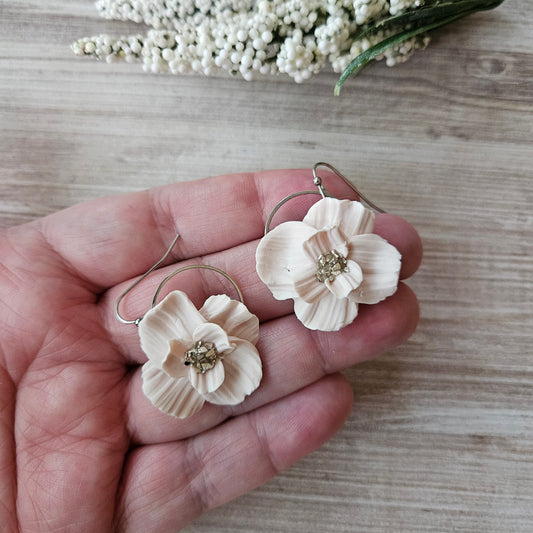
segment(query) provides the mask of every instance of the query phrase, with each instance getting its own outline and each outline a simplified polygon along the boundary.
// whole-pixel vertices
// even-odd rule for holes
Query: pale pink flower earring
[[[124,296],[161,264],[170,252],[178,237],[176,237],[165,254],[156,264],[120,295],[115,304],[115,316],[123,323],[137,325],[142,349],[148,358],[142,369],[143,392],[157,409],[178,418],[186,418],[199,411],[205,402],[220,405],[235,405],[241,402],[258,387],[262,377],[262,364],[256,347],[259,331],[259,320],[244,305],[241,291],[233,279],[226,273],[218,268],[206,265],[190,265],[175,270],[160,283],[154,295],[151,309],[141,317],[134,320],[126,320],[119,314],[119,305]],[[214,271],[226,277],[236,289],[240,301],[233,300],[225,295],[215,295],[208,298],[200,309],[196,308],[183,291],[175,290],[168,294],[161,302],[156,304],[157,298],[164,284],[177,274],[189,269],[206,269]]]
[[[373,233],[375,212],[384,212],[367,199],[336,169],[327,163],[321,162],[313,166],[313,180],[319,191],[301,191],[287,196],[275,206],[266,223],[264,236],[259,243],[256,254],[256,267],[258,275],[278,300],[293,299],[295,316],[310,330],[336,331],[351,323],[357,317],[359,304],[375,304],[392,295],[397,289],[402,257],[397,249],[381,237]],[[306,194],[318,194],[323,197],[311,207],[301,222],[294,221],[284,222],[270,231],[270,224],[274,215],[283,204],[293,198]],[[338,174],[359,196],[362,202],[336,199],[324,188],[316,170],[322,165]]]

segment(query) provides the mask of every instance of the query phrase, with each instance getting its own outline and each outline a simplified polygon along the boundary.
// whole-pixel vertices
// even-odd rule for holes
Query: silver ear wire
[[[333,172],[345,182],[359,197],[359,201],[371,209],[382,214],[387,212],[373,203],[365,196],[351,183],[349,179],[345,176],[333,166],[325,162],[318,162],[312,167],[313,179],[313,183],[318,187],[318,191],[313,190],[296,192],[284,198],[274,207],[266,221],[264,235],[268,233],[273,218],[277,212],[285,203],[294,198],[299,196],[311,194],[323,196],[322,198],[330,197],[334,198],[334,196],[324,187],[322,178],[317,174],[317,169],[322,166],[327,168]]]
[[[166,277],[159,285],[156,290],[153,297],[151,307],[153,308],[156,304],[158,295],[163,287],[171,278],[180,273],[187,270],[196,269],[204,269],[213,271],[225,277],[233,286],[236,290],[240,300],[244,305],[244,301],[242,293],[240,289],[234,280],[224,271],[218,268],[208,265],[204,265],[198,264],[196,265],[190,265],[179,268]]]
[[[133,324],[138,326],[144,317],[144,315],[133,320],[129,320],[122,317],[119,310],[120,304],[124,297],[151,273],[167,258],[179,237],[179,233],[173,240],[164,254],[153,266],[138,279],[129,286],[125,291],[120,294],[115,303],[115,316],[121,323],[128,324]],[[176,270],[170,274],[160,283],[155,292],[152,300],[151,309],[156,305],[157,299],[160,292],[164,285],[174,276],[184,271],[194,269],[205,269],[217,272],[229,280],[237,292],[241,303],[244,303],[242,292],[234,280],[225,272],[219,268],[208,265],[187,265]]]
[[[340,172],[340,171],[330,164],[325,162],[317,162],[313,167],[313,180],[321,192],[323,191],[327,192],[324,188],[322,184],[322,179],[317,173],[317,169],[322,166],[327,168],[333,172],[345,182],[359,197],[359,201],[364,204],[371,209],[377,212],[383,214],[387,212],[380,208],[372,202],[355,187],[347,177]]]
[[[121,322],[125,324],[133,324],[138,325],[143,317],[140,317],[133,320],[129,320],[125,319],[120,315],[119,308],[121,302],[126,295],[141,282],[152,272],[159,267],[160,264],[167,258],[175,244],[179,238],[179,234],[177,234],[164,254],[153,266],[131,285],[118,297],[115,303],[115,317]]]
[[[265,236],[269,231],[271,222],[273,218],[277,212],[285,203],[294,198],[299,196],[311,194],[312,195],[320,195],[324,198],[327,196],[331,197],[332,195],[327,192],[324,188],[319,188],[319,191],[310,190],[308,191],[300,191],[289,195],[276,204],[276,205],[271,212],[265,224],[265,228],[264,232]]]

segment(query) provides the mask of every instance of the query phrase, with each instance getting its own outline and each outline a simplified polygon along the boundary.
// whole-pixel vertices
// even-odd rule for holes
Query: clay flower
[[[218,405],[236,405],[257,388],[262,377],[262,364],[255,344],[258,338],[259,326],[258,318],[249,312],[245,305],[224,295],[210,296],[199,311],[182,291],[173,291],[145,315],[139,325],[140,346],[149,358],[142,369],[143,391],[153,404],[162,411],[179,418],[185,418],[197,412],[206,401]]]
[[[258,275],[269,288],[277,300],[294,299],[294,311],[299,320],[309,329],[327,331],[336,331],[353,321],[357,317],[359,304],[375,304],[396,292],[401,264],[401,256],[397,249],[379,236],[372,233],[374,225],[374,213],[355,201],[324,198],[312,206],[302,222],[294,221],[282,223],[264,236],[257,249],[256,262]]]

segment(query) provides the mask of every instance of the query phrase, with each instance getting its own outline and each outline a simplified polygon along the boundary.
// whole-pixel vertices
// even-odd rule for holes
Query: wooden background
[[[345,427],[325,446],[258,490],[206,515],[185,529],[189,533],[269,532],[314,533],[369,532],[533,532],[533,216],[533,12],[531,0],[508,0],[495,11],[481,13],[435,33],[431,46],[400,67],[372,66],[346,85],[340,98],[332,97],[336,75],[329,71],[300,86],[285,78],[248,83],[238,79],[144,75],[139,65],[109,65],[73,56],[68,44],[84,35],[138,33],[139,27],[98,18],[92,0],[0,0],[0,224],[5,227],[25,222],[86,199],[216,174],[272,168],[309,167],[318,160],[329,161],[350,176],[376,203],[409,219],[420,230],[425,246],[424,266],[410,283],[420,296],[422,317],[418,330],[408,343],[377,360],[347,371],[355,392],[356,406]]]

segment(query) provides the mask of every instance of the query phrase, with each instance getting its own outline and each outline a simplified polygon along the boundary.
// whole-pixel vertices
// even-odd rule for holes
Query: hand
[[[292,301],[276,301],[255,272],[255,250],[269,212],[280,199],[293,192],[312,187],[310,170],[228,176],[88,202],[0,234],[2,331],[0,342],[0,519],[5,531],[175,532],[205,511],[253,489],[319,446],[343,424],[352,406],[352,390],[338,371],[375,356],[406,340],[416,327],[419,309],[414,294],[402,282],[393,296],[376,305],[362,306],[355,322],[335,334],[306,330],[292,313]],[[261,320],[260,339],[257,346],[263,362],[263,380],[258,390],[237,407],[206,405],[195,415],[182,421],[161,413],[142,395],[140,366],[147,360],[140,348],[136,326],[119,323],[113,313],[117,296],[160,258],[177,232],[180,236],[169,265],[153,273],[123,299],[121,314],[135,319],[149,308],[153,292],[164,276],[185,262],[211,264],[228,272],[241,287],[247,307]],[[421,258],[421,243],[411,225],[393,215],[378,215],[375,230],[402,252],[402,279],[415,273]],[[210,294],[225,293],[237,298],[227,280],[210,271],[190,270],[175,277],[170,286],[184,290],[199,308]],[[300,219],[317,196],[305,196],[293,200],[276,215],[273,226],[286,219]],[[344,183],[332,176],[325,185],[338,197],[354,196]]]

